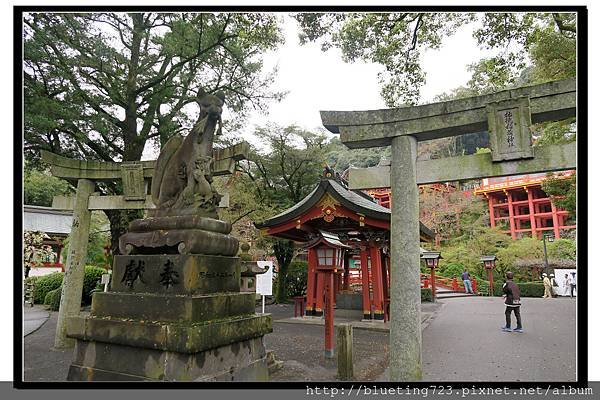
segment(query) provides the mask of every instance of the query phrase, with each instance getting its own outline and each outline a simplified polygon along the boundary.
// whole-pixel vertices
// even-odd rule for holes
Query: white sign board
[[[256,275],[256,293],[265,296],[272,295],[273,266],[273,261],[257,261],[257,265],[261,268],[269,267],[266,273]]]

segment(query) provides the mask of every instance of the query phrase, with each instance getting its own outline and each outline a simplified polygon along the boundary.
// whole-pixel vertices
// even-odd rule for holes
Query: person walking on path
[[[542,274],[542,278],[544,278],[544,294],[542,297],[545,299],[551,299],[552,297],[552,284],[550,283],[550,279],[548,279],[548,274],[547,276],[545,272]]]
[[[503,291],[505,300],[504,302],[506,306],[505,312],[506,324],[501,329],[506,332],[510,332],[511,330],[511,312],[514,312],[516,319],[516,327],[512,331],[522,333],[523,331],[520,310],[521,303],[520,300],[520,288],[512,281],[513,277],[513,272],[506,272],[506,281],[503,286]]]
[[[466,293],[474,294],[471,283],[470,276],[467,270],[465,269],[461,276],[462,279],[464,284],[465,292]]]
[[[542,276],[543,277],[544,293],[543,298],[552,298],[552,292],[551,283],[546,273],[543,273]]]
[[[571,297],[573,297],[576,289],[576,274],[575,272],[571,272],[571,276],[572,275],[570,286],[571,284]]]

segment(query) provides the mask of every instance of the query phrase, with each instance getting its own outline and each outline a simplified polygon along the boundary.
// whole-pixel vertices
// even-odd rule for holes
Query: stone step
[[[439,299],[453,298],[464,297],[474,297],[479,295],[467,294],[463,292],[437,292],[437,294],[436,298]]]

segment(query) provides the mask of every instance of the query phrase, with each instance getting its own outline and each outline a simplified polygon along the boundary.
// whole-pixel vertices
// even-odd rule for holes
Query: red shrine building
[[[568,211],[556,207],[549,197],[541,188],[541,183],[547,178],[545,173],[526,175],[483,179],[481,184],[471,193],[484,197],[488,204],[490,219],[490,226],[499,228],[514,239],[527,236],[541,239],[544,232],[551,232],[555,238],[563,237],[565,231],[576,229],[575,221],[571,221]],[[387,188],[367,189],[367,193],[371,196],[381,205],[389,208],[391,204],[391,189]],[[575,171],[565,171],[556,177],[569,178]],[[441,187],[445,185],[435,184]]]
[[[338,309],[344,308],[341,303],[344,295],[352,295],[353,277],[360,279],[360,293],[347,303],[359,303],[356,308],[361,308],[363,319],[386,320],[389,301],[389,267],[390,209],[379,204],[369,195],[359,190],[348,190],[346,182],[330,169],[326,169],[323,177],[314,190],[296,205],[265,221],[255,225],[265,234],[302,243],[308,248],[308,270],[305,315],[310,316],[323,316],[328,289],[332,285],[332,298]],[[318,268],[321,262],[313,244],[320,240],[326,244],[337,243],[338,248],[343,248],[343,258],[328,274]],[[420,241],[432,242],[434,233],[421,223],[420,228]],[[353,267],[359,270],[359,274],[354,274]]]
[[[491,178],[483,179],[480,187],[474,190],[474,194],[484,196],[488,203],[491,227],[498,227],[515,239],[526,236],[540,239],[545,232],[552,232],[555,238],[560,238],[562,233],[567,230],[576,229],[576,224],[569,219],[569,213],[556,207],[549,197],[541,188],[541,184],[546,178],[546,174],[532,174],[527,175],[499,178]],[[566,178],[571,176],[575,171],[567,171],[558,176]]]

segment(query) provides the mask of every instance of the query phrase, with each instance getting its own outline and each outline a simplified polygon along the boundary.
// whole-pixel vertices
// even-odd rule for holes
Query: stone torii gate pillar
[[[119,163],[77,160],[66,158],[50,152],[41,150],[42,160],[50,165],[52,175],[60,178],[77,180],[77,191],[75,197],[63,196],[54,196],[52,208],[64,210],[73,210],[73,220],[59,310],[54,348],[68,348],[74,346],[75,340],[66,336],[66,322],[68,317],[79,315],[83,287],[84,271],[88,243],[91,214],[91,210],[126,209],[150,209],[154,207],[151,197],[147,192],[145,181],[151,179],[154,171],[155,161],[140,161]],[[232,174],[235,167],[235,162],[246,158],[249,150],[249,143],[243,142],[224,149],[213,150],[214,165],[212,176]],[[94,195],[95,181],[114,181],[122,179],[124,195],[102,196]],[[226,207],[228,197],[224,197],[218,207]]]
[[[418,106],[369,111],[321,111],[322,124],[331,132],[340,134],[341,141],[349,148],[363,148],[392,145],[392,158],[391,167],[385,167],[350,170],[349,187],[353,189],[370,189],[382,187],[392,187],[390,287],[390,339],[390,381],[418,381],[422,378],[421,343],[419,236],[418,184],[443,182],[575,168],[575,143],[532,149],[530,124],[544,121],[565,119],[576,115],[576,83],[574,78],[468,98]],[[491,153],[421,161],[416,160],[417,142],[470,133],[482,132],[488,130],[490,134]]]

